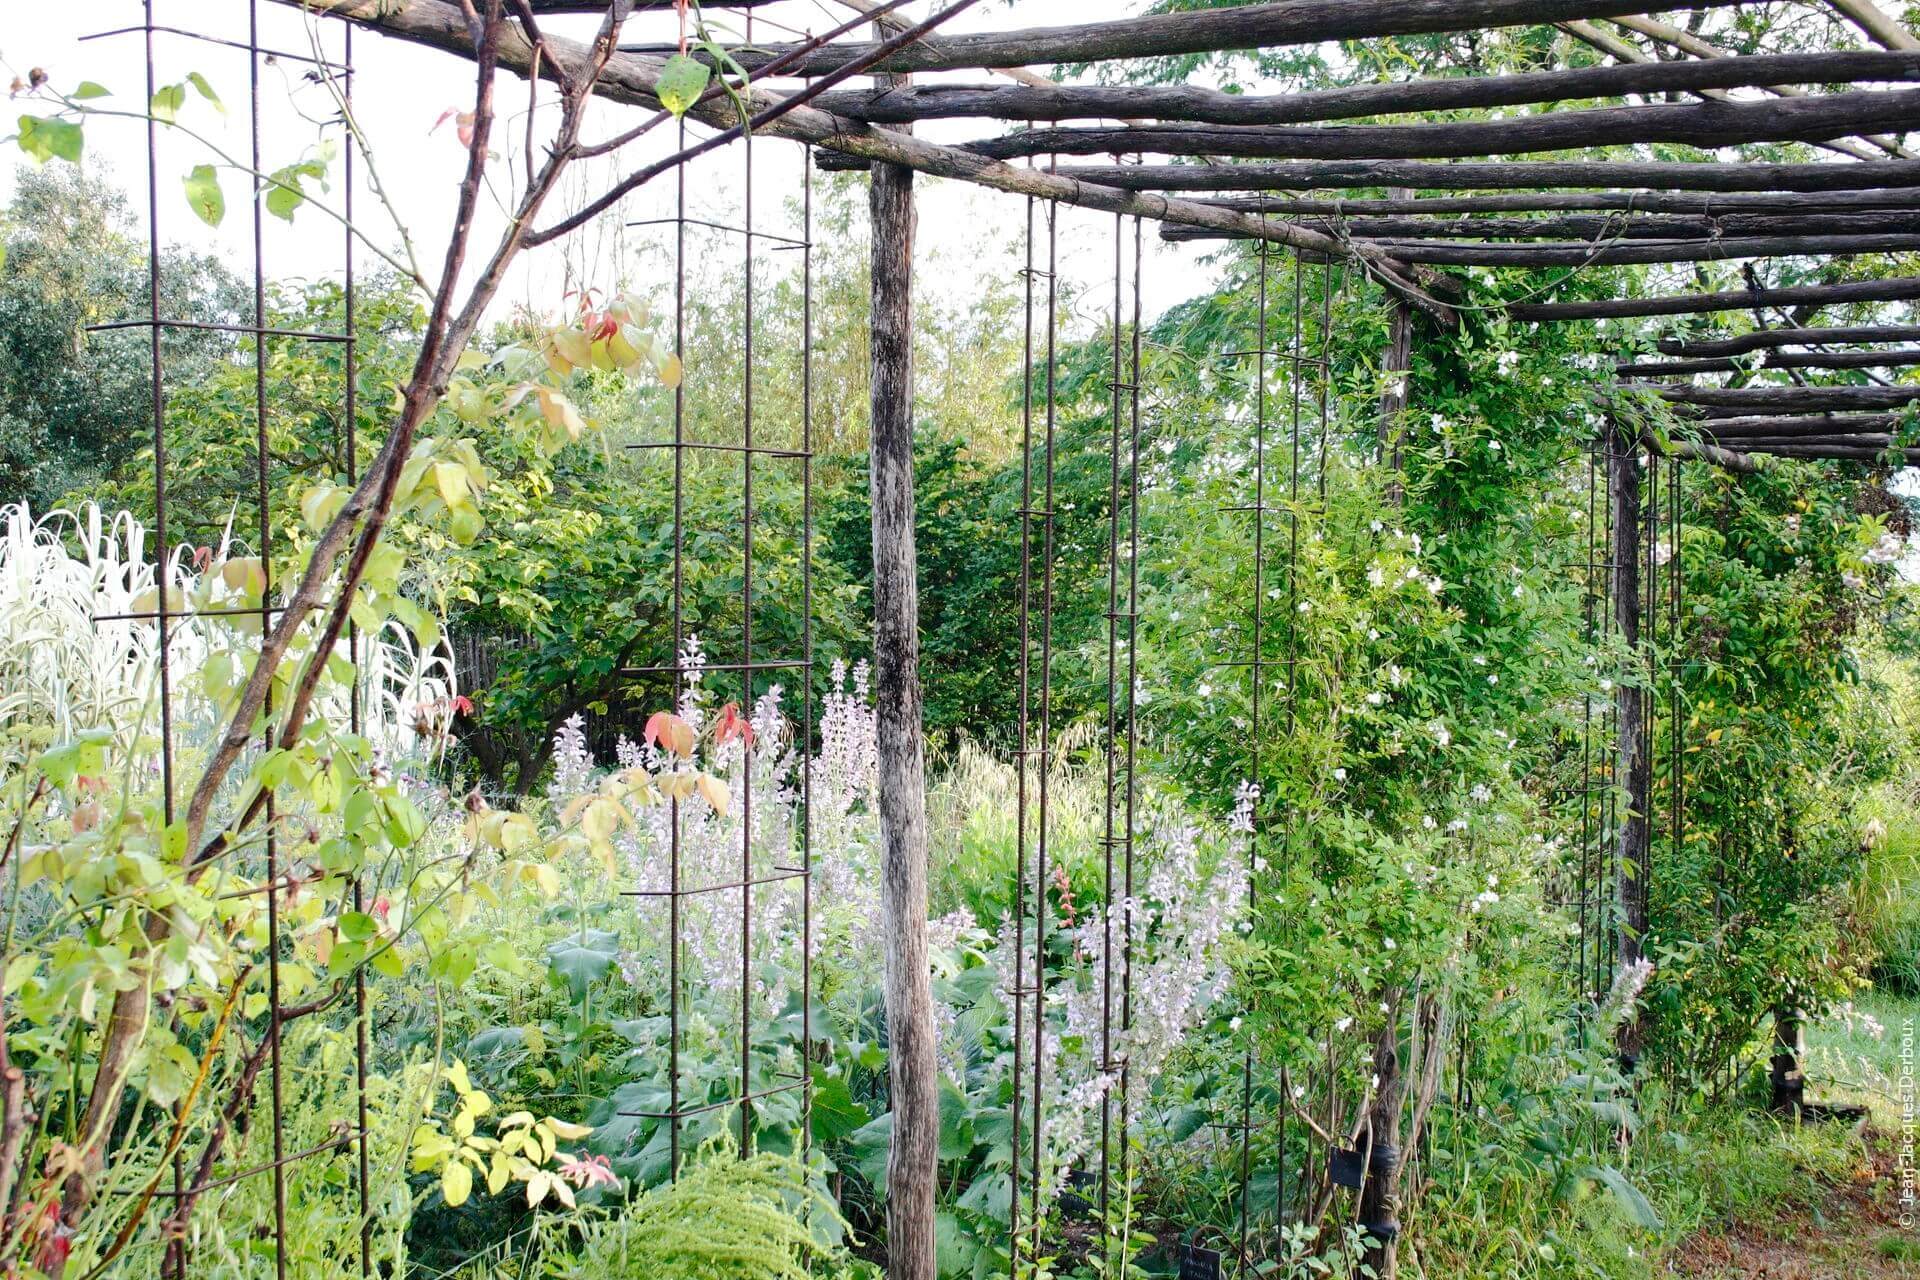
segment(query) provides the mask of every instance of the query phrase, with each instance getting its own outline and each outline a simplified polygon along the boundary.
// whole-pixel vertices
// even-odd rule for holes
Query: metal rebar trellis
[[[627,447],[639,456],[666,454],[672,473],[671,657],[628,667],[621,674],[650,689],[667,676],[671,702],[709,673],[737,679],[740,705],[750,711],[788,678],[798,683],[796,848],[760,848],[774,836],[755,836],[752,763],[741,771],[740,831],[735,869],[723,880],[688,884],[684,859],[685,818],[682,799],[670,797],[668,878],[665,886],[625,890],[644,910],[665,905],[668,1047],[666,1107],[620,1113],[666,1127],[670,1178],[677,1178],[687,1156],[685,1126],[696,1118],[737,1111],[729,1127],[742,1158],[753,1152],[755,1112],[780,1095],[798,1096],[797,1144],[803,1152],[810,1142],[814,877],[812,737],[814,726],[814,441],[813,436],[814,220],[812,147],[801,147],[798,191],[799,235],[780,234],[760,227],[757,204],[754,142],[742,139],[738,224],[690,214],[688,166],[676,166],[671,216],[635,220],[631,226],[671,228],[675,357],[688,358],[690,231],[738,241],[742,294],[738,428],[704,439],[684,381],[672,390],[671,439],[639,441]],[[715,896],[738,899],[735,935],[738,991],[733,1088],[720,1100],[688,1101],[686,1028],[689,987],[687,902]],[[697,476],[724,473],[732,459],[739,495],[737,538],[740,560],[738,655],[716,661],[689,651],[695,641],[689,604],[689,482]],[[766,510],[755,501],[758,466],[795,467],[800,478],[798,575],[800,580],[799,656],[762,656],[755,633],[758,592],[755,537]],[[798,1066],[756,1079],[755,1037],[766,1033],[781,1011],[755,1008],[763,986],[756,975],[756,910],[767,915],[770,901],[755,892],[797,894],[799,1006]],[[796,423],[774,423],[771,444],[756,401],[765,379],[758,291],[764,253],[796,253],[801,307],[795,376],[799,389]],[[690,127],[681,122],[679,148],[685,151]]]
[[[914,107],[913,93],[835,94],[834,108],[849,116],[797,111],[768,131],[823,143],[838,155],[880,159],[986,183],[1027,195],[1020,514],[1019,675],[1014,913],[1016,963],[1010,992],[1013,1014],[1011,1232],[1016,1276],[1024,1259],[1038,1267],[1051,1178],[1044,1156],[1049,1085],[1046,1024],[1052,871],[1057,516],[1056,461],[1060,444],[1060,214],[1062,207],[1084,205],[1114,214],[1113,311],[1108,444],[1104,829],[1102,855],[1104,915],[1099,1072],[1118,1078],[1118,1124],[1111,1089],[1102,1093],[1097,1182],[1102,1213],[1111,1207],[1116,1152],[1121,1188],[1128,1188],[1136,818],[1138,639],[1141,583],[1142,215],[1214,234],[1257,238],[1258,341],[1231,359],[1253,358],[1251,592],[1246,653],[1225,663],[1248,673],[1250,781],[1264,779],[1275,747],[1275,695],[1283,698],[1281,741],[1292,737],[1302,663],[1300,597],[1302,478],[1309,475],[1324,508],[1332,463],[1330,365],[1335,263],[1353,259],[1383,285],[1430,314],[1447,316],[1446,305],[1429,295],[1410,263],[1499,261],[1575,268],[1651,254],[1662,259],[1706,261],[1730,252],[1710,230],[1673,220],[1720,215],[1668,202],[1654,222],[1634,191],[1574,198],[1508,195],[1453,200],[1462,211],[1625,210],[1587,243],[1498,245],[1541,228],[1471,227],[1486,243],[1450,246],[1463,232],[1424,219],[1444,202],[1410,216],[1404,202],[1385,201],[1390,218],[1356,227],[1335,201],[1330,224],[1275,221],[1271,200],[1248,216],[1246,205],[1133,195],[1135,191],[1258,190],[1420,183],[1436,190],[1478,186],[1514,193],[1584,180],[1623,186],[1730,187],[1766,195],[1775,205],[1736,205],[1756,218],[1733,244],[1757,256],[1855,254],[1868,248],[1911,248],[1901,191],[1917,179],[1909,160],[1862,161],[1859,166],[1422,165],[1351,150],[1384,144],[1366,125],[1282,135],[1226,134],[1210,129],[1060,129],[1061,120],[1112,116],[1112,99],[1080,91],[1091,86],[1006,86],[972,91],[1017,104],[1025,119],[1054,125],[1041,136],[986,140],[978,152],[1036,157],[1027,169],[976,164],[977,155],[925,143],[904,144],[885,132],[844,126]],[[799,673],[802,741],[811,732],[813,713],[813,234],[811,147],[803,160],[803,229],[797,239],[756,227],[754,137],[742,141],[744,197],[739,227],[690,217],[685,166],[677,171],[673,226],[675,352],[687,351],[689,228],[739,237],[744,298],[740,421],[736,440],[695,438],[684,386],[673,392],[672,439],[635,447],[665,451],[673,471],[672,653],[623,673],[638,685],[666,676],[674,697],[693,670],[688,595],[688,479],[730,473],[737,460],[740,554],[738,654],[699,663],[699,671],[725,677],[750,707],[780,673]],[[765,857],[755,848],[753,772],[745,774],[738,869],[718,883],[685,882],[680,801],[673,801],[669,876],[665,887],[630,890],[643,903],[665,901],[669,1019],[667,1107],[630,1114],[664,1123],[676,1173],[683,1158],[684,1124],[698,1115],[738,1108],[738,1145],[750,1150],[753,1105],[776,1094],[798,1094],[804,1122],[811,1089],[807,1052],[791,1077],[756,1085],[754,1058],[756,907],[788,885],[799,894],[802,1050],[811,1050],[812,879],[814,863],[807,753],[802,751],[799,849]],[[1626,531],[1614,515],[1622,496],[1617,467],[1636,464],[1645,445],[1610,428],[1587,459],[1583,621],[1595,678],[1646,684],[1642,729],[1647,752],[1665,678],[1667,832],[1670,850],[1685,847],[1683,495],[1679,462],[1649,455],[1643,475],[1647,499]],[[1805,78],[1809,83],[1913,74],[1878,54],[1840,56],[1842,64],[1722,58],[1536,74],[1463,89],[1423,83],[1201,105],[1196,118],[1245,126],[1433,109],[1433,94],[1494,95],[1496,102],[1450,98],[1453,106],[1559,101],[1585,93],[1701,92]],[[1572,964],[1576,988],[1597,1001],[1621,958],[1622,884],[1637,879],[1643,895],[1652,879],[1651,859],[1623,865],[1622,829],[1656,819],[1650,793],[1623,799],[1623,790],[1635,784],[1617,746],[1628,729],[1621,699],[1585,698],[1579,731],[1579,842],[1570,905],[1578,914]],[[1788,395],[1786,389],[1662,388],[1680,412],[1699,416],[1705,442],[1674,454],[1727,462],[1755,453],[1804,458],[1877,458],[1892,441],[1883,418],[1853,419],[1827,437],[1807,431],[1834,407],[1898,409],[1905,393],[1859,395],[1856,388]],[[722,1100],[689,1104],[683,1093],[687,972],[682,950],[687,902],[738,894],[738,1072],[734,1090]],[[1814,95],[1834,99],[1776,114],[1803,122],[1790,128],[1744,106],[1699,113],[1683,103],[1613,110],[1552,124],[1553,136],[1604,125],[1606,141],[1696,140],[1703,114],[1747,143],[1811,138],[1830,147],[1853,135],[1898,153],[1899,145],[1864,130],[1888,127],[1891,94]],[[1117,38],[1134,54],[1190,53],[1266,42],[1391,34],[1409,21],[1373,4],[1353,4],[1336,16],[1305,15],[1299,6],[1242,6],[1243,12],[1097,25],[1108,57]],[[266,561],[274,540],[267,469],[273,342],[334,342],[343,345],[348,478],[353,478],[358,337],[351,232],[344,266],[345,318],[338,334],[275,329],[269,324],[263,186],[252,191],[253,323],[223,327],[252,344],[259,555]],[[797,465],[801,475],[803,620],[800,657],[764,658],[756,631],[757,467]],[[759,417],[756,287],[761,252],[799,251],[803,298],[799,440],[774,445]],[[165,334],[207,323],[163,314],[157,124],[147,123],[150,315],[144,321],[114,320],[150,331],[156,531],[163,566],[176,530],[168,528]],[[1259,1063],[1249,1045],[1241,1062],[1237,1260],[1244,1275],[1254,1266],[1255,1071],[1274,1072],[1280,1084],[1275,1116],[1275,1202],[1277,1225],[1288,1213],[1288,1090],[1320,1064]],[[277,1270],[286,1270],[287,1168],[312,1151],[288,1153],[284,1117],[288,1066],[281,1041],[281,954],[285,951],[279,894],[269,889],[267,1008],[272,1160],[258,1168],[217,1175],[220,1182],[272,1171]],[[250,58],[252,168],[262,170],[261,67],[265,56],[298,57],[265,48],[260,38],[259,0],[247,0],[245,41],[184,33],[154,21],[155,0],[144,0],[145,24],[124,30],[145,35],[149,95],[156,89],[155,36],[182,34],[241,50]],[[370,1271],[367,988],[354,975],[357,1130],[313,1152],[356,1146],[361,1271]],[[1734,297],[1519,304],[1509,315],[1540,321],[1729,310],[1767,292]],[[891,72],[921,67],[998,65],[1017,33],[935,42],[904,41],[889,53]],[[1828,193],[1832,209],[1894,210],[1893,218],[1829,233],[1790,224],[1778,204],[1784,192]],[[170,819],[175,787],[170,628],[180,616],[165,589],[159,593],[162,789]],[[1287,797],[1272,793],[1261,800],[1246,875],[1256,885],[1267,850],[1292,845],[1296,817]],[[1270,475],[1272,365],[1287,368],[1291,415],[1285,507],[1272,501],[1279,486]],[[1914,281],[1877,282],[1778,290],[1764,300],[1909,300],[1920,293]],[[1448,126],[1411,126],[1384,156],[1415,161],[1474,154]],[[1517,0],[1445,9],[1434,30],[1457,30],[1499,22],[1540,20],[1544,8]],[[1283,245],[1293,259],[1292,313],[1288,350],[1273,350],[1270,257]],[[1310,164],[1150,167],[1137,162],[1149,142],[1157,153],[1312,159]],[[836,73],[852,49],[740,51],[749,60],[794,55],[787,68],[809,78]],[[1304,254],[1327,264],[1319,273],[1319,356],[1307,356]],[[429,42],[449,40],[430,23],[404,25],[418,13],[411,0],[398,0],[369,19]],[[1302,1208],[1329,1193],[1313,1161],[1314,1134],[1305,1137],[1297,1187]],[[351,100],[351,37],[339,62],[316,54],[315,71]],[[1133,166],[1060,169],[1056,154],[1136,154]],[[1548,149],[1513,121],[1468,123],[1479,139],[1496,137]],[[1304,455],[1306,370],[1315,371],[1318,403],[1317,444]],[[1279,547],[1268,516],[1284,511],[1287,520],[1284,590],[1268,586]],[[1026,33],[1062,62],[1074,60],[1073,32]],[[646,63],[623,64],[619,93],[644,98]],[[183,1235],[166,1243],[166,1271],[184,1277],[191,1261]],[[283,875],[283,852],[270,832],[262,849],[268,886]],[[1637,651],[1624,653],[1623,609],[1646,620]],[[1126,323],[1126,219],[1133,216],[1131,326]],[[1325,1135],[1343,1129],[1339,1100],[1329,1085]],[[1287,628],[1276,636],[1267,601],[1285,599]],[[186,1203],[192,1187],[177,1162],[173,1195]],[[1331,1032],[1323,1068],[1329,1083],[1338,1075]],[[1035,217],[1044,219],[1045,267],[1039,267]],[[346,148],[348,222],[353,198],[352,147]],[[1633,599],[1621,599],[1626,570],[1639,570]],[[1549,20],[1582,14],[1582,5],[1554,5]],[[754,42],[754,5],[744,3],[746,45]],[[357,909],[367,888],[356,878],[347,891]],[[1044,343],[1044,382],[1035,367],[1036,343]],[[353,726],[360,727],[360,690],[353,691]],[[1035,305],[1045,305],[1044,338],[1035,323]],[[1737,419],[1719,410],[1742,406],[1753,416]],[[1658,366],[1621,366],[1658,377]],[[1624,557],[1621,538],[1641,538]],[[1052,151],[1055,159],[1043,170],[1037,157]],[[1665,557],[1661,555],[1660,522],[1666,521]]]
[[[329,52],[319,24],[309,30],[310,49],[294,50],[267,45],[262,36],[260,0],[229,5],[214,20],[198,14],[194,26],[169,24],[157,17],[157,0],[141,0],[141,21],[82,37],[86,41],[137,37],[141,43],[146,101],[157,101],[169,43],[244,57],[248,110],[250,320],[245,323],[212,321],[169,311],[161,193],[162,122],[155,111],[144,122],[147,313],[143,319],[115,318],[88,326],[89,331],[147,330],[155,560],[159,586],[151,613],[127,615],[153,621],[157,634],[160,799],[164,820],[174,821],[177,795],[176,681],[171,660],[181,624],[238,610],[192,608],[173,585],[173,566],[181,547],[169,522],[170,473],[168,334],[190,331],[232,335],[235,357],[251,360],[251,492],[231,494],[238,529],[249,514],[261,575],[261,604],[253,610],[263,635],[274,614],[272,569],[275,540],[269,436],[273,412],[269,392],[276,341],[337,347],[340,360],[339,406],[345,441],[341,479],[356,479],[359,413],[353,204],[356,187],[351,26],[339,24],[339,53]],[[353,1148],[351,1183],[357,1224],[351,1248],[362,1276],[373,1271],[372,1158],[369,1150],[367,993],[364,970],[356,970],[351,984],[354,1127],[298,1151],[287,1150],[287,1101],[290,1067],[282,1037],[287,1010],[281,968],[289,948],[280,903],[293,882],[276,836],[269,795],[266,833],[260,846],[267,927],[265,1005],[253,1022],[265,1051],[269,1128],[265,1158],[224,1161],[213,1140],[190,1169],[182,1142],[170,1159],[169,1186],[153,1193],[171,1202],[159,1234],[159,1274],[177,1280],[193,1274],[194,1211],[206,1193],[264,1177],[271,1179],[272,1266],[284,1278],[288,1264],[288,1174],[295,1163]],[[266,243],[267,195],[263,75],[275,63],[295,63],[330,99],[324,128],[341,130],[344,225],[339,276],[342,288],[339,329],[301,328],[275,324],[270,308]],[[363,688],[357,678],[348,692],[349,729],[363,729]],[[356,912],[365,906],[365,886],[358,873],[342,887],[342,897]],[[273,706],[269,700],[259,746],[272,746]],[[241,26],[243,34],[221,34],[213,27],[222,20]],[[188,1133],[195,1127],[175,1106],[175,1123]],[[349,633],[349,654],[357,658],[361,636]],[[255,1075],[237,1104],[250,1104]]]

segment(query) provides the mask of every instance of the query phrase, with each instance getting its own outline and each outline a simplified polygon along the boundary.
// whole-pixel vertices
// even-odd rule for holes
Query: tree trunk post
[[[1367,1235],[1363,1262],[1379,1280],[1393,1280],[1397,1273],[1397,1241],[1400,1229],[1396,1216],[1402,1165],[1399,1144],[1406,1081],[1401,1065],[1399,1028],[1401,1009],[1399,999],[1393,999],[1382,1029],[1374,1043],[1373,1064],[1378,1083],[1367,1113],[1367,1164],[1360,1194],[1358,1221]]]
[[[1360,1193],[1359,1222],[1367,1232],[1364,1261],[1381,1280],[1389,1280],[1397,1274],[1398,1207],[1400,1176],[1399,1140],[1405,1088],[1399,1045],[1400,1003],[1396,997],[1373,1046],[1374,1071],[1379,1081],[1367,1115],[1368,1161]],[[1382,456],[1391,476],[1387,492],[1388,500],[1396,509],[1404,505],[1403,448],[1405,419],[1409,403],[1414,319],[1412,309],[1398,299],[1392,301],[1389,334],[1383,361],[1385,381],[1380,400]],[[1412,199],[1411,191],[1395,190],[1389,193],[1391,199]]]
[[[1804,1040],[1802,1019],[1798,1010],[1783,1004],[1774,1010],[1774,1050],[1770,1061],[1771,1110],[1798,1115],[1804,1103],[1805,1079],[1801,1064]]]
[[[882,859],[882,913],[885,938],[885,1007],[889,1041],[892,1126],[887,1195],[888,1273],[891,1280],[935,1280],[934,1206],[938,1144],[938,1097],[927,935],[928,859],[922,702],[920,683],[913,449],[912,270],[915,218],[912,169],[876,163],[871,174],[871,484],[875,693]]]
[[[1637,668],[1616,682],[1617,774],[1625,791],[1616,849],[1617,964],[1620,971],[1643,960],[1649,912],[1648,887],[1652,769],[1647,727],[1648,691]],[[1610,576],[1615,625],[1626,648],[1637,655],[1641,639],[1640,533],[1642,517],[1642,453],[1633,435],[1616,420],[1610,420],[1607,435],[1607,462],[1610,485]],[[1619,1027],[1615,1043],[1624,1068],[1631,1070],[1637,1063],[1644,1041],[1644,1028],[1637,1012],[1629,1012]]]
[[[1404,503],[1403,456],[1405,418],[1409,400],[1414,316],[1411,307],[1396,298],[1392,303],[1388,342],[1383,361],[1385,381],[1380,400],[1380,431],[1382,459],[1392,475],[1388,488],[1388,501],[1397,508]],[[1399,197],[1404,193],[1397,191],[1392,196]]]

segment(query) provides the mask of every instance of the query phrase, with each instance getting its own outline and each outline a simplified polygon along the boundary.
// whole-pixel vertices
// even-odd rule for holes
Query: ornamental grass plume
[[[550,1275],[576,1280],[802,1280],[832,1272],[845,1258],[839,1243],[847,1227],[830,1195],[814,1182],[803,1164],[788,1157],[762,1154],[743,1160],[721,1146],[685,1168],[678,1181],[642,1194],[623,1214],[586,1228],[580,1249],[551,1266]]]

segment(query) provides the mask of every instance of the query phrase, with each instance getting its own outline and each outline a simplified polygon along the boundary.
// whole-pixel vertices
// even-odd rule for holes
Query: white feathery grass
[[[94,504],[35,516],[24,503],[0,508],[0,728],[41,723],[60,741],[86,729],[107,728],[129,742],[157,727],[161,648],[159,627],[151,616],[159,597],[160,571],[152,556],[148,528],[130,512],[106,513]],[[448,704],[459,690],[451,651],[444,638],[424,647],[403,627],[392,621],[363,649],[360,675],[365,735],[383,750],[400,757],[433,754],[444,742],[444,734],[429,732],[420,708]],[[174,741],[188,752],[205,747],[219,729],[219,709],[205,693],[201,673],[210,656],[232,646],[233,625],[186,612],[169,619],[167,657]],[[166,560],[167,599],[180,608],[192,597],[201,577],[184,559],[188,548],[176,545]],[[319,713],[345,722],[351,690],[334,684],[324,688],[316,706]],[[225,534],[210,557],[215,566],[229,558],[232,538]]]

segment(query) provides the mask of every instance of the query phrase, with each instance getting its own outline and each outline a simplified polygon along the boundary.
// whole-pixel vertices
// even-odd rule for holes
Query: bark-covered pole
[[[1625,789],[1617,842],[1616,873],[1618,964],[1622,970],[1643,960],[1648,920],[1648,874],[1652,772],[1647,720],[1648,691],[1636,668],[1635,674],[1616,683],[1617,741],[1617,775]],[[1638,654],[1641,622],[1640,535],[1642,508],[1642,455],[1636,436],[1617,420],[1609,420],[1607,456],[1611,495],[1610,570],[1615,621],[1622,643],[1630,653]],[[1645,1033],[1637,1011],[1629,1011],[1618,1031],[1615,1043],[1624,1065],[1630,1069],[1638,1061]]]
[[[1396,299],[1392,304],[1388,341],[1383,362],[1385,380],[1380,403],[1380,429],[1383,460],[1392,474],[1388,490],[1389,501],[1396,507],[1402,504],[1404,493],[1402,473],[1405,420],[1408,404],[1414,318],[1410,307]]]
[[[939,1117],[928,943],[928,849],[919,650],[913,446],[912,274],[915,216],[912,169],[878,162],[871,171],[871,433],[870,456],[875,691],[882,857],[882,913],[885,938],[885,1009],[889,1040],[892,1125],[887,1198],[889,1280],[936,1280],[934,1219]]]
[[[1369,1163],[1362,1183],[1358,1220],[1367,1233],[1364,1262],[1380,1280],[1393,1280],[1397,1273],[1398,1208],[1401,1167],[1399,1154],[1405,1085],[1400,1042],[1401,1000],[1396,996],[1373,1045],[1374,1073],[1378,1082],[1367,1113]],[[1383,366],[1386,381],[1380,403],[1383,459],[1390,472],[1388,499],[1396,509],[1405,503],[1403,447],[1405,422],[1410,396],[1414,318],[1410,307],[1394,298]],[[1394,198],[1412,199],[1411,191],[1395,190],[1389,194]]]

